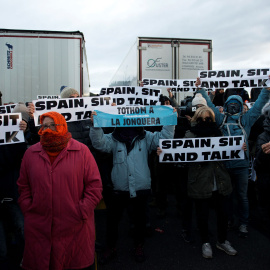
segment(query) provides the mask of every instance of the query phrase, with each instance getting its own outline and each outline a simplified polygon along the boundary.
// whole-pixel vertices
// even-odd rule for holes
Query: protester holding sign
[[[208,221],[209,211],[211,203],[214,205],[217,217],[217,223],[218,241],[216,246],[230,255],[236,255],[236,251],[227,240],[227,225],[228,219],[226,210],[228,201],[228,195],[231,193],[232,189],[231,183],[229,175],[222,162],[218,161],[213,162],[195,162],[190,165],[188,173],[188,195],[194,199],[198,224],[203,245],[202,246],[202,255],[206,258],[212,258],[212,250],[209,242]],[[196,110],[195,114],[191,121],[191,129],[186,133],[185,138],[216,137],[222,136],[215,122],[215,116],[213,111],[208,107],[204,106]]]
[[[9,143],[0,146],[0,269],[5,270],[10,269],[8,266],[8,250],[7,235],[13,232],[19,249],[18,260],[13,264],[19,266],[23,255],[24,239],[24,222],[23,215],[17,201],[19,196],[17,184],[16,183],[19,176],[21,161],[28,145],[24,142],[16,143]],[[28,117],[26,106],[22,103],[18,103],[11,113],[22,113],[22,119],[19,124],[19,129],[23,131],[26,137],[27,121]]]
[[[217,124],[221,129],[224,136],[228,136],[245,135],[245,141],[248,148],[248,139],[250,132],[252,126],[260,115],[262,107],[266,104],[269,99],[269,92],[270,88],[264,88],[261,92],[258,98],[251,109],[244,114],[242,113],[243,107],[243,101],[241,97],[237,95],[230,96],[226,101],[224,105],[224,114],[220,113],[211,101],[204,89],[201,89],[197,92],[201,93],[207,102],[208,106],[212,108],[215,114]],[[247,193],[248,185],[249,163],[249,151],[247,150],[244,160],[236,160],[226,161],[225,164],[229,172],[234,188],[234,192],[236,192],[238,200],[239,225],[239,236],[244,237],[248,237],[248,232],[247,228],[249,215],[249,206]],[[197,88],[201,85],[200,78],[197,78],[196,84]],[[232,207],[229,219],[231,223],[233,222],[232,217]],[[232,204],[232,197],[231,202]]]
[[[189,163],[188,178],[187,188],[189,197],[193,198],[196,208],[197,222],[200,232],[202,243],[202,254],[204,258],[212,258],[212,249],[209,242],[208,221],[210,206],[214,204],[217,217],[217,236],[218,240],[216,246],[230,255],[236,255],[236,251],[227,240],[227,214],[226,210],[228,201],[228,195],[231,193],[232,189],[230,178],[228,173],[221,161],[204,161],[200,162],[193,162]],[[192,117],[190,130],[186,131],[185,138],[201,138],[218,137],[222,135],[215,122],[215,116],[213,111],[207,106],[204,106],[197,109],[194,116]],[[161,155],[162,151],[159,147],[156,154]]]
[[[269,229],[270,223],[270,176],[269,163],[270,165],[270,107],[270,103],[267,103],[262,110],[262,112],[265,118],[263,122],[264,131],[260,134],[257,140],[256,147],[255,169],[257,174],[258,196],[258,201],[259,205],[258,206],[261,217],[263,222],[268,225],[267,230]]]
[[[101,198],[102,185],[99,172],[95,161],[87,146],[73,139],[68,131],[67,124],[63,116],[56,112],[49,112],[40,116],[41,126],[39,133],[41,141],[27,149],[23,159],[18,183],[20,196],[18,201],[25,218],[25,246],[22,267],[26,269],[80,269],[88,267],[94,263],[95,236],[94,211]]]
[[[93,145],[96,149],[113,154],[113,166],[111,175],[113,186],[113,194],[111,199],[111,203],[107,206],[107,247],[102,256],[100,263],[106,263],[116,256],[116,244],[118,236],[118,225],[124,208],[131,206],[133,215],[132,219],[135,223],[134,234],[135,260],[141,262],[145,260],[143,248],[144,240],[147,199],[151,191],[151,177],[148,162],[148,154],[155,149],[159,143],[159,139],[166,138],[173,138],[174,134],[174,126],[164,126],[160,132],[153,133],[145,131],[143,127],[119,127],[115,128],[114,132],[109,134],[104,134],[102,128],[96,128],[91,125],[90,132],[90,137]],[[91,116],[93,122],[93,116],[98,117],[97,113],[94,111]]]

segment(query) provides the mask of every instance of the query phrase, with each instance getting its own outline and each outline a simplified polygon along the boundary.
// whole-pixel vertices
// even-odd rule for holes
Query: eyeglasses
[[[57,127],[55,126],[60,126],[63,124],[58,124],[53,123],[49,124],[46,124],[40,125],[40,129],[45,129],[50,128],[51,129]]]

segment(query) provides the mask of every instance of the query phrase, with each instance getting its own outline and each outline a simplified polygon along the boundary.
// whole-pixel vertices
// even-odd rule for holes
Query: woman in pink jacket
[[[24,155],[18,182],[20,196],[18,201],[24,215],[25,229],[25,247],[22,265],[24,269],[38,270],[59,269],[82,269],[91,266],[94,262],[95,231],[94,216],[94,210],[101,198],[102,186],[98,168],[92,155],[86,146],[71,138],[65,119],[61,114],[54,112],[48,112],[41,116],[40,142],[30,147]]]

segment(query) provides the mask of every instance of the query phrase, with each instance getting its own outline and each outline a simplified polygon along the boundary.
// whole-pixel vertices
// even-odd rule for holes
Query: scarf
[[[71,137],[71,133],[69,132],[63,135],[57,135],[53,133],[49,132],[52,130],[48,129],[44,131],[49,131],[40,136],[40,142],[45,151],[49,154],[47,155],[57,156],[67,145]]]
[[[215,122],[206,122],[203,121],[196,124],[196,125],[191,127],[190,130],[191,132],[195,134],[199,137],[215,137],[222,136],[222,134]]]
[[[72,137],[70,132],[68,132],[67,125],[67,124],[64,117],[60,114],[56,112],[49,112],[42,114],[40,119],[41,123],[42,124],[45,117],[51,117],[55,124],[59,125],[60,126],[56,126],[56,130],[51,130],[50,128],[44,129],[40,129],[38,133],[40,136],[40,142],[44,150],[46,151],[50,158],[52,157],[56,157],[67,145],[71,137]]]

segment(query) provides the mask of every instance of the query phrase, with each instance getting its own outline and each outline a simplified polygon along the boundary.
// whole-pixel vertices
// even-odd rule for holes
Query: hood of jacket
[[[223,107],[225,112],[228,112],[228,104],[231,103],[232,100],[235,100],[240,103],[240,111],[241,112],[237,113],[237,115],[241,113],[242,113],[243,107],[243,101],[241,97],[242,96],[236,95],[233,95],[229,96],[225,102]]]

